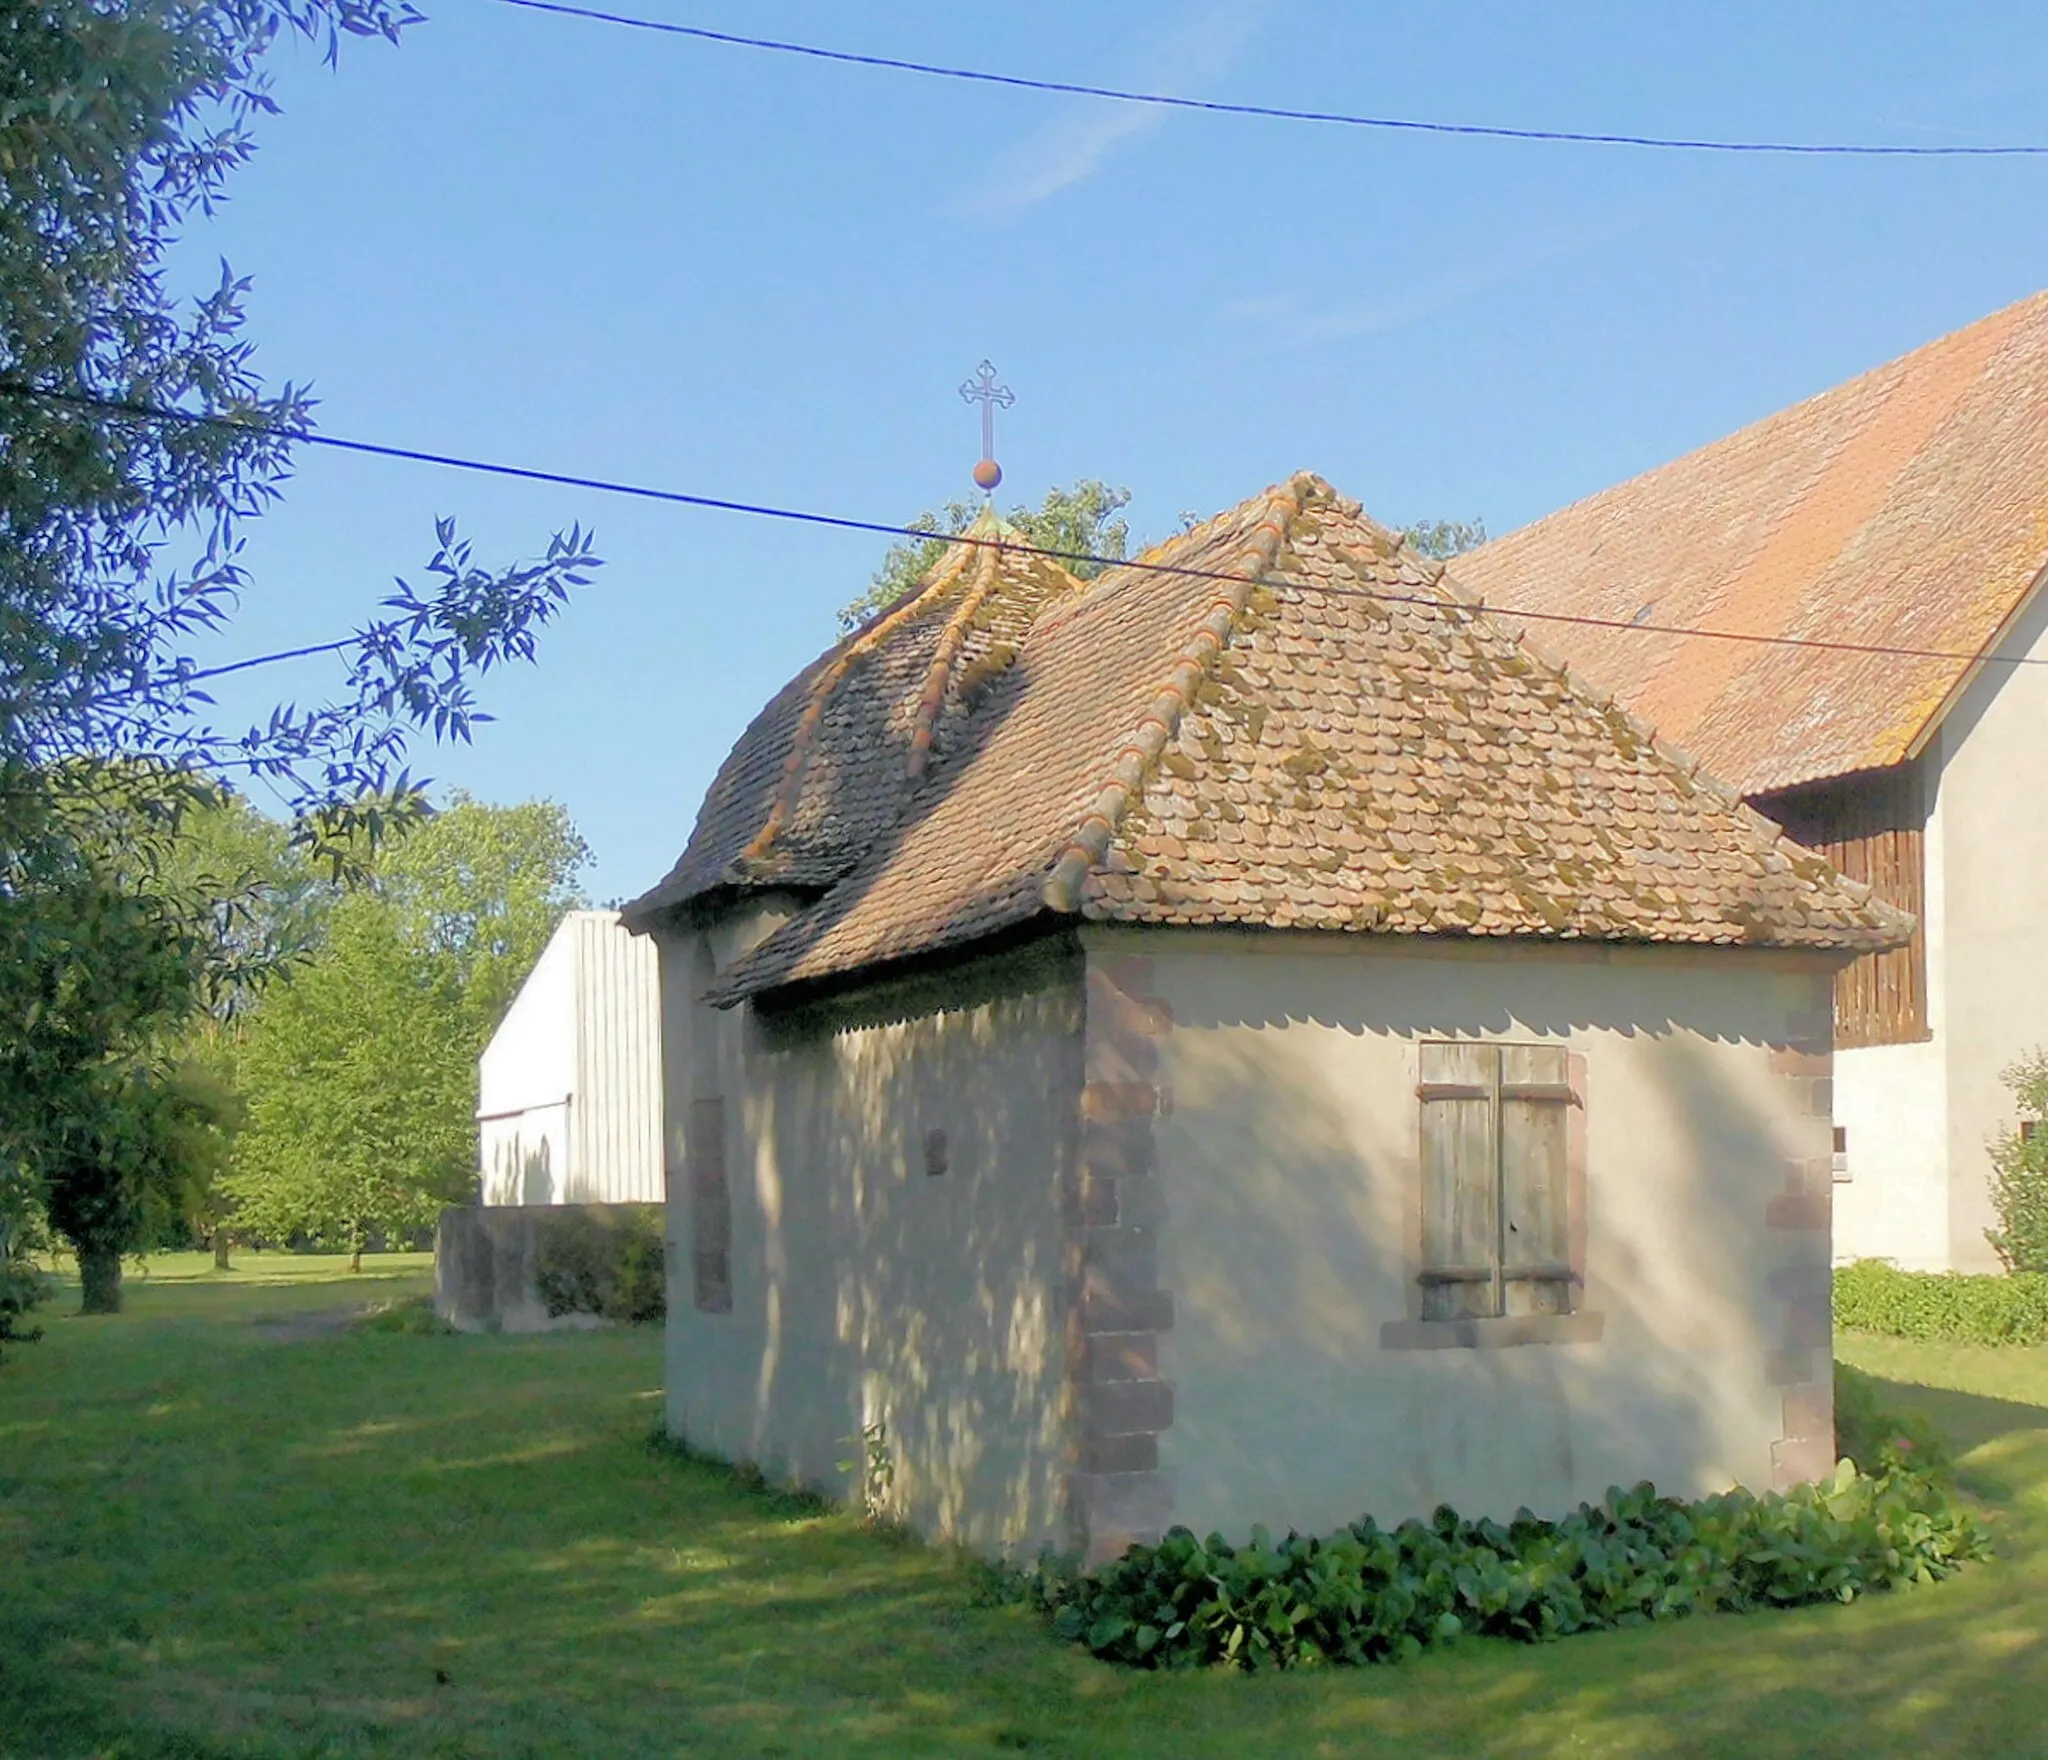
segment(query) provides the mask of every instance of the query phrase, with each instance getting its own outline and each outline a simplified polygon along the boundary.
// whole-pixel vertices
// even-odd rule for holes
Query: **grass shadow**
[[[1884,1364],[1885,1398],[1929,1413],[1972,1449],[1964,1465],[2010,1478],[2009,1557],[1946,1585],[1838,1608],[1695,1621],[1532,1649],[1476,1643],[1411,1667],[1267,1677],[1141,1675],[1100,1665],[1053,1640],[1028,1608],[978,1606],[956,1559],[865,1531],[856,1514],[762,1486],[743,1470],[647,1442],[660,1402],[660,1338],[651,1332],[431,1337],[362,1327],[294,1350],[223,1349],[253,1333],[236,1292],[196,1285],[140,1303],[133,1325],[63,1324],[0,1383],[13,1430],[0,1462],[0,1550],[12,1572],[0,1606],[0,1751],[64,1760],[130,1756],[628,1759],[659,1755],[951,1756],[1012,1751],[1130,1760],[1271,1753],[1538,1756],[1980,1756],[2039,1752],[2048,1708],[2048,1414],[2015,1358],[1987,1364],[1971,1387],[1938,1388],[1940,1353]]]

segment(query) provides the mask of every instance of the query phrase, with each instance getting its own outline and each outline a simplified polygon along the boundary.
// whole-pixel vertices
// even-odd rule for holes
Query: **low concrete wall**
[[[460,1331],[528,1332],[597,1326],[605,1323],[591,1314],[549,1315],[536,1289],[536,1273],[541,1243],[550,1229],[579,1226],[588,1221],[621,1225],[646,1217],[660,1229],[662,1205],[620,1204],[451,1207],[443,1211],[437,1225],[435,1260],[435,1312]]]

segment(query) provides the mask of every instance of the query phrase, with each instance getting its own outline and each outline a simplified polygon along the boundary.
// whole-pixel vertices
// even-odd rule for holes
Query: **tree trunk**
[[[122,1306],[121,1253],[116,1249],[78,1247],[76,1256],[81,1282],[81,1314],[119,1314]]]
[[[214,1269],[218,1271],[232,1271],[230,1257],[230,1242],[228,1232],[224,1227],[217,1226],[212,1232],[211,1240]]]
[[[359,1224],[350,1232],[351,1254],[349,1269],[352,1274],[360,1272],[366,1234],[366,1230]]]

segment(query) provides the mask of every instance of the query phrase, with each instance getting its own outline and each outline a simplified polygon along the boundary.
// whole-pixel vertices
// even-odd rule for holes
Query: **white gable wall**
[[[659,1037],[656,960],[651,946],[624,931],[613,911],[580,911],[567,914],[479,1060],[480,1201],[494,1205],[659,1201],[662,1195],[660,1148]]]
[[[1787,1427],[1813,1434],[1804,1452],[1829,1460],[1826,1184],[1807,1200],[1787,1194],[1814,1167],[1824,1183],[1828,1124],[1815,1067],[1824,1068],[1833,976],[1823,961],[1739,950],[1400,943],[1396,938],[1247,936],[1197,931],[1090,941],[1149,953],[1149,984],[1170,1023],[1158,1046],[1166,1109],[1154,1124],[1165,1221],[1159,1232],[1160,1276],[1174,1303],[1157,1355],[1174,1404],[1157,1446],[1175,1522],[1241,1533],[1251,1521],[1324,1532],[1367,1512],[1384,1521],[1426,1515],[1439,1502],[1504,1519],[1522,1503],[1549,1515],[1643,1478],[1685,1497],[1783,1478]],[[1417,1040],[1435,1036],[1563,1043],[1583,1064],[1585,1284],[1574,1306],[1601,1318],[1597,1339],[1491,1348],[1418,1348],[1386,1329],[1411,1311],[1414,1266],[1403,1262],[1420,1202]]]
[[[665,1193],[661,1146],[660,1031],[658,959],[651,943],[624,930],[614,912],[577,912],[564,922],[576,941],[575,1014],[577,1025],[574,1101],[569,1117],[571,1160],[562,1202],[661,1202]]]
[[[1930,977],[1943,1004],[1933,1040],[1945,1072],[1945,1156],[1936,1166],[1950,1267],[1974,1272],[2000,1269],[1983,1231],[1996,1224],[1989,1196],[1987,1139],[2016,1119],[2012,1097],[1998,1078],[2002,1069],[2048,1042],[2048,665],[1986,667],[1943,722],[1936,739],[1938,853],[1929,851],[1929,911],[1938,927],[1940,956],[1930,943]],[[2048,662],[2048,595],[2036,594],[1995,652]]]
[[[1062,1491],[1067,1466],[1066,1265],[1060,1185],[1071,1173],[1080,1084],[1080,1003],[1076,962],[1042,954],[977,962],[970,974],[863,992],[795,1028],[764,1025],[751,1007],[721,1011],[697,1000],[716,974],[790,915],[791,904],[771,898],[739,909],[707,929],[660,932],[669,1163],[667,1368],[668,1422],[672,1432],[724,1458],[757,1462],[773,1477],[853,1494],[864,1426],[877,1425],[893,1471],[888,1511],[923,1532],[1000,1553],[1065,1542]],[[705,1101],[721,1105],[730,1225],[729,1312],[705,1312],[696,1305],[689,1133]],[[946,1170],[934,1176],[924,1164],[926,1132],[945,1132]]]

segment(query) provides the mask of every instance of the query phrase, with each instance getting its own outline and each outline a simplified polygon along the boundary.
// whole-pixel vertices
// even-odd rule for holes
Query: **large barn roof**
[[[988,668],[936,759],[916,776],[892,761],[893,813],[863,817],[870,844],[820,898],[729,970],[712,996],[722,1002],[952,948],[1053,916],[1136,923],[1235,924],[1364,932],[1851,949],[1897,945],[1911,922],[1800,849],[1616,708],[1524,649],[1446,579],[1319,479],[1302,474],[1081,589],[1048,592],[1007,666]],[[818,703],[829,655],[757,721],[796,726]],[[730,831],[696,870],[730,872]],[[729,809],[716,787],[691,850]],[[750,786],[748,824],[774,791],[772,773]],[[805,783],[832,798],[830,776]]]
[[[1458,560],[1458,578],[1497,606],[1607,620],[1618,629],[1531,622],[1536,638],[1618,693],[1632,710],[1749,795],[1897,763],[1916,753],[1974,670],[1969,658],[1991,645],[2030,595],[2048,562],[2048,293],[2040,294],[1666,466],[1571,506]],[[1823,651],[1641,631],[1635,623],[1934,651],[1959,658]]]

